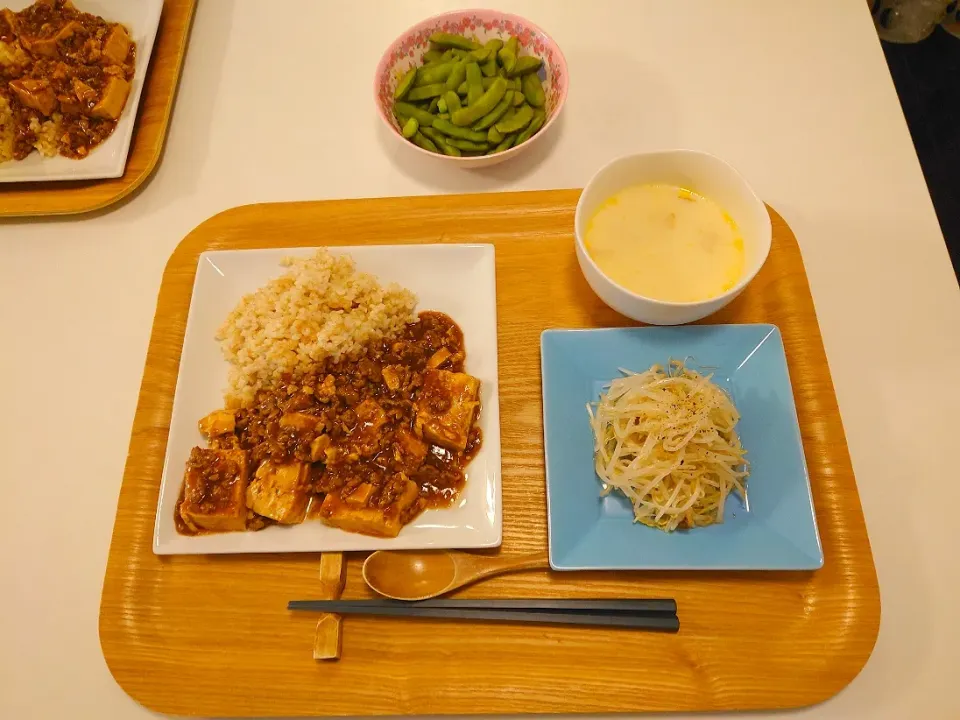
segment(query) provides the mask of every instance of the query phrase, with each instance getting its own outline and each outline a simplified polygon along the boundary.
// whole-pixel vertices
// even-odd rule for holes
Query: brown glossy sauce
[[[235,411],[235,430],[210,439],[210,448],[245,451],[251,478],[262,463],[310,462],[309,479],[311,498],[306,517],[323,517],[322,500],[331,493],[346,500],[360,488],[368,495],[362,505],[407,524],[426,508],[444,508],[456,501],[465,484],[464,469],[479,449],[483,438],[477,424],[479,405],[469,421],[465,448],[447,448],[427,440],[417,422],[418,402],[436,414],[448,411],[451,401],[424,389],[424,377],[435,378],[439,372],[464,374],[465,354],[463,332],[451,318],[439,312],[424,312],[397,337],[369,346],[361,357],[319,363],[297,378],[285,376],[277,387],[258,392],[252,404]],[[418,496],[411,506],[400,501],[411,479],[416,484]],[[264,519],[252,512],[248,513],[248,530],[263,526]],[[313,449],[319,437],[324,457],[317,460]],[[177,532],[191,534],[177,514]]]

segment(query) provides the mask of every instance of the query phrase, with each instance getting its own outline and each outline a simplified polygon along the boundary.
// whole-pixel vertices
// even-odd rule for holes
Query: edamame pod
[[[496,125],[497,130],[505,135],[518,132],[522,130],[530,123],[533,118],[533,109],[528,105],[522,105],[512,117],[502,119]]]
[[[415,81],[415,86],[419,87],[439,83],[443,83],[447,80],[457,63],[452,61],[420,69]]]
[[[503,45],[503,41],[497,38],[488,41],[484,47],[489,50],[489,54],[486,60],[481,66],[482,73],[486,77],[492,77],[496,75],[498,71],[497,54]]]
[[[436,115],[437,118],[448,120],[450,116],[450,112],[441,112]]]
[[[436,153],[440,152],[439,148],[428,138],[418,131],[412,138],[414,143],[426,150]]]
[[[424,53],[423,58],[424,64],[426,65],[440,62],[442,58],[443,53],[439,50],[435,49],[430,49]]]
[[[505,137],[502,142],[498,145],[496,147],[491,153],[492,154],[498,153],[508,149],[513,146],[517,136],[514,133]]]
[[[490,55],[490,50],[485,46],[478,49],[470,51],[467,55],[468,59],[481,63],[486,62]]]
[[[536,56],[519,56],[512,70],[508,71],[509,76],[518,76],[538,70],[542,64],[542,60]]]
[[[430,127],[435,117],[427,111],[406,102],[397,102],[394,106],[394,112],[405,117],[411,117],[416,118],[418,122],[421,126]]]
[[[519,92],[514,92],[512,99],[512,104],[514,107],[518,107],[526,102],[525,98],[523,94]]]
[[[518,45],[518,39],[512,35],[498,53],[498,58],[501,65],[507,73],[512,72],[517,61]]]
[[[534,72],[523,76],[521,82],[524,96],[529,104],[534,107],[541,108],[545,106],[545,94],[539,78]]]
[[[429,40],[438,47],[445,48],[456,48],[466,50],[474,50],[480,47],[478,43],[461,35],[439,32],[437,32],[430,35]]]
[[[487,91],[473,103],[451,115],[452,123],[461,127],[469,125],[481,119],[498,105],[506,93],[506,80],[498,77]]]
[[[415,117],[410,117],[403,126],[401,133],[404,138],[411,139],[416,135],[419,129],[419,124]]]
[[[516,144],[520,144],[524,142],[541,129],[545,121],[545,111],[542,109],[536,109],[534,112],[534,116],[530,123],[517,137]]]
[[[485,142],[487,139],[487,133],[475,131],[468,128],[457,126],[452,122],[438,118],[433,121],[432,129],[451,137],[478,142]]]
[[[503,139],[503,135],[497,130],[495,126],[491,126],[488,131],[487,136],[488,142],[489,142],[495,145],[500,143]]]
[[[441,101],[445,103],[447,110],[445,111],[452,113],[462,108],[462,105],[459,96],[451,90],[447,90]]]
[[[439,97],[434,97],[429,102],[427,106],[427,111],[434,114],[438,112],[439,104]]]
[[[460,61],[455,66],[445,82],[445,86],[447,90],[452,90],[456,91],[460,84],[464,82],[466,73],[466,62]]]
[[[451,146],[462,150],[471,151],[485,151],[491,148],[487,142],[479,143],[455,138],[451,138],[446,141]]]
[[[513,98],[517,93],[507,90],[501,100],[493,110],[472,126],[474,130],[483,130],[492,126],[503,117],[503,116],[511,106]]]
[[[467,65],[466,73],[467,95],[467,105],[472,105],[482,96],[484,91],[482,85],[483,78],[478,63],[472,62]]]
[[[439,100],[437,108],[440,114],[447,112],[447,106],[445,98],[441,97]]]
[[[446,155],[456,156],[460,156],[461,152],[459,149],[449,145],[445,136],[432,128],[424,128],[423,133],[433,140],[442,153]]]
[[[415,67],[409,70],[400,80],[395,90],[394,96],[395,100],[402,100],[412,87],[418,75],[418,69]]]
[[[483,77],[481,82],[483,90],[487,90],[492,85],[496,78],[497,77]],[[467,95],[468,89],[466,82],[465,81],[457,87],[457,93],[462,97]]]
[[[405,99],[408,101],[424,100],[437,97],[441,95],[445,92],[445,85],[441,82],[412,88],[408,93]]]

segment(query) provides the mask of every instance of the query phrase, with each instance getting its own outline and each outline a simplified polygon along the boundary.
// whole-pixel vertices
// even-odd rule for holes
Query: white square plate
[[[10,161],[0,164],[0,183],[42,181],[103,179],[121,177],[125,168],[141,94],[160,19],[164,0],[75,0],[75,5],[80,11],[98,15],[112,22],[119,22],[126,26],[137,45],[136,66],[130,96],[113,134],[81,161],[59,155],[48,159],[35,151],[22,161]],[[18,11],[32,4],[32,0],[7,0],[2,5]]]
[[[382,283],[396,282],[418,295],[417,311],[436,310],[450,315],[464,331],[467,355],[466,371],[481,380],[481,429],[483,438],[480,450],[466,468],[466,484],[457,503],[450,508],[425,511],[391,540],[342,531],[312,519],[291,527],[273,525],[256,532],[236,532],[194,536],[179,535],[175,530],[174,513],[190,448],[206,445],[196,426],[200,418],[223,405],[223,391],[227,384],[228,365],[214,336],[220,325],[242,296],[254,291],[285,271],[279,264],[283,257],[309,255],[316,251],[310,248],[206,252],[200,255],[186,328],[163,471],[154,536],[154,551],[158,554],[194,554],[349,551],[385,549],[470,548],[500,546],[502,529],[500,425],[498,399],[495,264],[493,245],[408,245],[394,246],[330,247],[331,252],[351,254],[359,270],[375,274]]]

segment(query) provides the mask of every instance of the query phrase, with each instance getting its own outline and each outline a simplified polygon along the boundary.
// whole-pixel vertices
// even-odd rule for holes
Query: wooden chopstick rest
[[[325,613],[319,618],[316,628],[313,651],[314,661],[331,660],[338,660],[341,654],[342,646],[342,620],[339,614]],[[346,574],[346,563],[342,553],[322,553],[320,567],[320,594],[323,599],[336,600],[340,598],[345,584]]]

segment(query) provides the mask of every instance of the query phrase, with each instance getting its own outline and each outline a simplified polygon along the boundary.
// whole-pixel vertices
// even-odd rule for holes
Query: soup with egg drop
[[[735,221],[715,201],[684,188],[665,184],[642,184],[625,188],[603,202],[587,224],[584,241],[587,252],[603,273],[620,286],[634,293],[657,300],[671,302],[694,302],[714,298],[733,288],[744,274],[745,257],[743,240]]]

